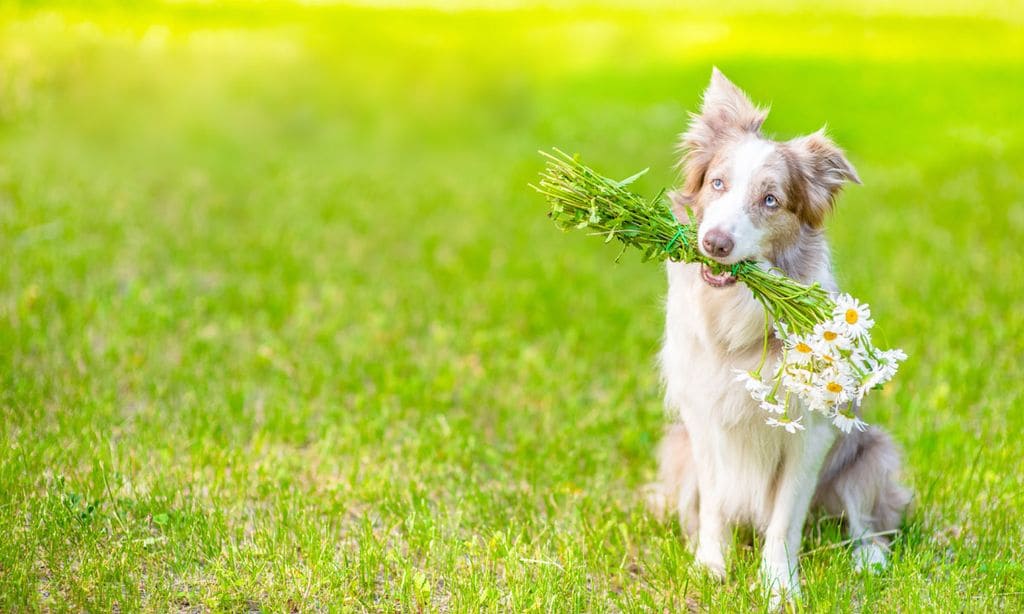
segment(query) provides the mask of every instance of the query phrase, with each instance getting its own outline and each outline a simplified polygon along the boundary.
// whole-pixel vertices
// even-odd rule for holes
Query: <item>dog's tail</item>
[[[846,436],[833,452],[827,462],[815,496],[816,503],[823,505],[830,514],[845,516],[853,532],[882,533],[886,535],[881,541],[891,541],[891,533],[900,527],[906,510],[912,502],[912,493],[899,482],[899,474],[902,463],[900,450],[889,436],[877,427],[870,427],[864,431],[852,433]]]
[[[693,460],[688,432],[683,424],[672,424],[667,429],[658,450],[658,474],[657,481],[645,486],[645,497],[647,506],[650,512],[661,520],[668,520],[676,511],[683,530],[689,535],[693,535],[697,529],[698,523],[697,511],[698,497],[697,475],[693,468]]]

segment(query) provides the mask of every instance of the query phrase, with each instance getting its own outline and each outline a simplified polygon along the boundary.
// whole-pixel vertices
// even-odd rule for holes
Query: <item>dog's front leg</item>
[[[720,494],[716,486],[716,481],[711,469],[707,464],[698,468],[698,487],[699,491],[698,514],[699,525],[695,553],[696,562],[716,578],[724,579],[726,572],[725,558],[727,553],[727,528],[723,513],[723,507]],[[700,444],[695,442],[695,452],[701,455]],[[710,458],[707,454],[699,458]]]
[[[726,567],[725,558],[727,550],[726,527],[719,511],[713,507],[711,502],[702,496],[700,503],[698,543],[695,554],[696,561],[713,576],[718,579],[724,579],[726,574]]]
[[[800,442],[794,445],[784,462],[765,537],[761,569],[762,578],[772,597],[772,607],[778,606],[784,596],[795,600],[800,594],[798,567],[798,556],[803,528],[810,503],[816,488],[822,464],[835,439],[835,433],[828,423],[813,425],[813,419],[807,430],[794,437],[800,437]]]

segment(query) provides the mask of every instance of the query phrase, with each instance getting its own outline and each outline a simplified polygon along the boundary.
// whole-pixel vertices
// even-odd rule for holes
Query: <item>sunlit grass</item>
[[[877,312],[879,342],[905,348],[912,357],[893,386],[875,400],[868,421],[887,426],[907,449],[908,479],[918,496],[889,574],[853,578],[835,521],[821,520],[806,530],[805,593],[812,609],[1012,611],[1022,605],[1022,399],[1024,202],[1019,169],[1024,168],[1022,31],[1003,11],[938,6],[934,14],[848,5],[810,13],[798,4],[777,14],[599,9],[496,11],[183,4],[179,6],[0,8],[0,437],[0,609],[265,609],[466,610],[757,609],[756,552],[742,544],[729,581],[720,586],[696,574],[676,528],[657,524],[642,511],[637,489],[654,474],[653,449],[664,421],[654,363],[661,325],[662,272],[631,259],[614,266],[616,250],[552,229],[542,201],[526,187],[540,169],[535,150],[554,145],[581,152],[598,168],[623,175],[652,166],[636,188],[649,194],[673,182],[673,142],[715,64],[772,110],[767,129],[785,138],[828,124],[865,181],[845,195],[830,227],[839,279]]]

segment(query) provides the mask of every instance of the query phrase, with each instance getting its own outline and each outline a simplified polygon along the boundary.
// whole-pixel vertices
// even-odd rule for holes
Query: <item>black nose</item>
[[[703,240],[703,245],[707,253],[711,256],[720,258],[728,256],[731,252],[734,246],[734,241],[730,235],[720,230],[715,229],[707,232]]]

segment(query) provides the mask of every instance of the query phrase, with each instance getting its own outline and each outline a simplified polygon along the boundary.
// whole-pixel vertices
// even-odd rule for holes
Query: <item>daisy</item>
[[[786,409],[786,406],[784,402],[779,402],[776,400],[766,399],[760,402],[760,407],[767,412],[780,415],[785,413]]]
[[[845,358],[845,363],[863,373],[875,369],[875,362],[868,354],[862,344],[864,336],[854,340],[854,345],[844,352]]]
[[[818,390],[824,400],[833,405],[837,405],[848,401],[856,395],[857,388],[851,377],[840,368],[826,370],[819,375],[817,382],[818,386]]]
[[[895,374],[899,364],[886,362],[884,357],[871,366],[871,370],[862,380],[858,398],[861,398],[871,390],[880,387],[890,380]]]
[[[881,353],[877,363],[876,372],[879,373],[881,380],[878,385],[882,384],[890,380],[894,377],[898,370],[900,362],[906,359],[906,355],[902,350],[896,349],[879,352]]]
[[[788,362],[798,365],[807,365],[812,363],[815,354],[814,349],[809,342],[810,340],[800,336],[793,336],[787,340],[786,345]]]
[[[837,411],[833,417],[833,424],[838,428],[845,433],[850,433],[854,427],[863,432],[867,425],[850,411],[848,407]]]
[[[849,336],[853,337],[867,332],[873,325],[869,305],[861,303],[848,294],[842,294],[836,300],[836,307],[833,313],[835,325],[843,328]]]
[[[784,372],[782,378],[782,385],[789,391],[795,394],[800,398],[808,397],[815,391],[814,378],[814,373],[806,369],[800,368],[790,365]]]
[[[881,352],[881,359],[878,361],[885,364],[887,368],[891,370],[890,378],[895,374],[899,367],[899,363],[905,361],[907,358],[907,354],[900,349],[892,349]]]
[[[902,350],[894,349],[879,352],[879,356],[875,365],[873,375],[877,374],[879,381],[876,385],[879,385],[888,381],[893,378],[898,370],[900,362],[906,359],[906,355]]]
[[[832,321],[826,321],[818,324],[814,327],[812,335],[813,342],[821,354],[827,354],[834,355],[838,354],[839,350],[845,350],[851,347],[852,341],[846,333],[845,328]]]
[[[840,364],[842,364],[838,354],[834,355],[832,353],[823,352],[816,354],[816,358],[821,362],[821,367],[826,369],[831,368],[835,368]]]
[[[896,348],[895,349],[887,350],[882,352],[885,357],[890,360],[897,362],[901,362],[905,361],[908,357],[906,353],[902,349]]]
[[[805,427],[799,422],[803,417],[792,420],[785,416],[778,419],[770,417],[766,420],[766,424],[773,427],[778,427],[785,428],[786,431],[792,434],[804,430]]]
[[[832,411],[833,406],[823,395],[817,388],[809,394],[801,399],[807,406],[810,411],[815,411],[826,415]]]
[[[751,397],[758,401],[763,401],[768,395],[771,390],[771,386],[753,375],[753,373],[744,370],[736,369],[733,371],[738,374],[734,381],[742,382]]]

